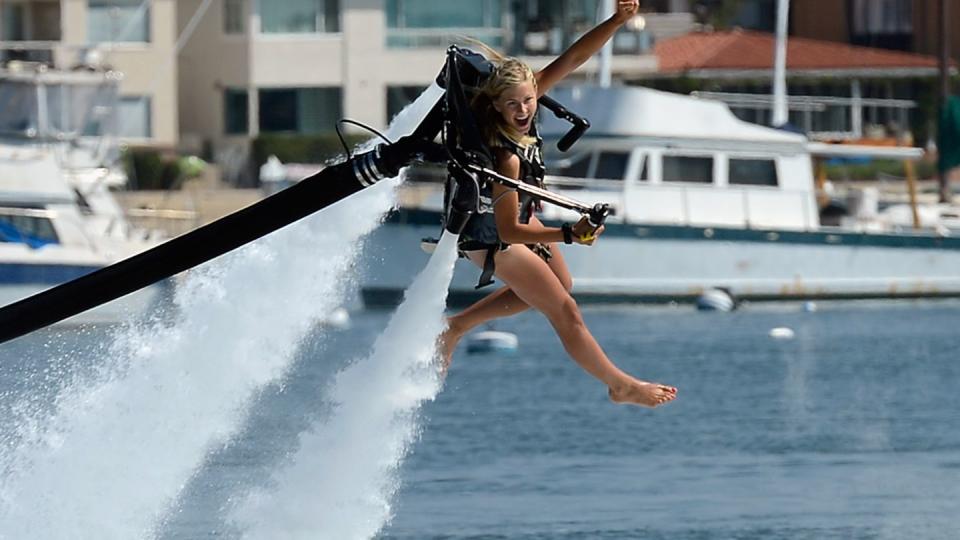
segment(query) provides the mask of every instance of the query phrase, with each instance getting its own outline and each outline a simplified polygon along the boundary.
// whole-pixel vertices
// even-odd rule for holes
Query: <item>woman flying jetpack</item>
[[[596,53],[638,9],[638,0],[620,0],[615,14],[586,33],[546,67],[536,72],[517,58],[505,58],[487,48],[489,62],[478,55],[452,48],[448,55],[445,85],[445,147],[449,154],[446,229],[459,234],[459,251],[483,270],[478,288],[491,283],[494,275],[506,284],[462,312],[450,317],[439,343],[445,368],[450,363],[456,345],[465,333],[486,321],[515,314],[531,307],[546,315],[568,353],[583,369],[606,385],[611,401],[655,407],[675,399],[676,388],[640,380],[619,369],[606,355],[587,328],[570,292],[574,284],[557,243],[592,245],[604,229],[605,205],[588,208],[574,201],[564,201],[542,189],[545,170],[541,154],[542,143],[534,125],[539,102],[575,126],[561,141],[564,151],[589,125],[561,108],[554,107],[544,93]],[[535,215],[541,200],[577,210],[584,216],[576,223],[555,227],[544,226]]]
[[[446,224],[447,228],[456,232],[478,208],[478,181],[497,177],[497,172],[489,169],[490,155],[467,130],[455,129],[462,119],[454,114],[467,112],[460,80],[484,75],[477,67],[485,69],[478,55],[452,47],[440,79],[451,87],[413,134],[378,146],[374,150],[353,156],[338,164],[330,166],[288,188],[245,208],[129,258],[0,308],[0,344],[58,322],[148,286],[217,257],[326,207],[385,178],[395,177],[401,168],[415,160],[448,161],[454,177],[465,181],[456,183]],[[583,211],[592,210],[584,205],[540,189],[537,194],[544,200]],[[444,131],[444,147],[432,142],[440,131]],[[601,222],[604,212],[599,208],[593,212]]]

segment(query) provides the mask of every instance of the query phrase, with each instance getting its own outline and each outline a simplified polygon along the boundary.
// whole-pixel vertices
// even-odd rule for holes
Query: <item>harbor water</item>
[[[171,503],[154,509],[159,519],[143,536],[170,539],[246,538],[523,539],[669,538],[674,539],[949,539],[960,534],[960,369],[957,358],[960,303],[823,303],[815,313],[794,305],[751,305],[732,313],[700,313],[687,306],[655,308],[589,308],[584,318],[612,358],[633,374],[679,387],[678,400],[655,410],[609,404],[603,387],[570,362],[548,323],[537,313],[525,313],[495,326],[519,334],[519,350],[511,356],[468,355],[462,347],[435,400],[430,387],[414,387],[406,400],[427,400],[419,410],[407,411],[409,432],[400,455],[386,454],[389,489],[356,490],[356,482],[369,476],[369,449],[334,453],[315,469],[308,468],[311,436],[356,437],[350,426],[333,431],[338,401],[377,402],[384,390],[376,384],[336,385],[337,373],[367,357],[392,320],[391,312],[354,312],[348,329],[318,329],[303,341],[284,376],[266,385],[247,407],[249,413],[224,444],[212,448]],[[24,422],[54,408],[65,387],[91,377],[109,361],[104,346],[117,328],[49,329],[0,348],[0,436],[5,452],[20,442]],[[111,490],[151,491],[149,462],[142,471],[122,471],[145,482],[104,480],[88,493],[67,478],[54,485],[68,485],[95,517],[111,516],[97,501],[136,496]],[[340,515],[353,522],[355,534],[322,533],[321,522],[298,522],[295,530],[269,530],[280,507],[313,503],[316,515]],[[55,512],[43,516],[74,538],[101,538],[99,523]],[[144,413],[142,430],[172,452],[182,441],[162,434],[187,432]],[[336,497],[352,490],[374,510],[359,512]],[[4,459],[0,487],[7,487],[18,472]],[[37,488],[40,506],[63,495]],[[250,504],[261,493],[272,493],[270,504]],[[202,426],[205,419],[186,416],[177,420]],[[83,472],[64,469],[57,472],[83,480]],[[292,470],[300,481],[283,485]],[[790,328],[794,334],[773,333],[773,328]]]

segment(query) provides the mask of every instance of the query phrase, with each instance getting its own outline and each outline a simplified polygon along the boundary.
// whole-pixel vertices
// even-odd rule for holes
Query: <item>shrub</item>
[[[281,162],[288,163],[324,163],[331,159],[344,154],[343,147],[336,133],[308,134],[268,134],[260,134],[253,142],[251,154],[251,166],[255,179],[258,175],[260,166],[266,162],[270,155],[276,155]],[[370,134],[357,134],[349,133],[343,136],[351,151],[358,145],[370,139]]]
[[[179,189],[181,181],[181,172],[176,157],[166,155],[162,151],[155,148],[143,147],[126,147],[123,151],[122,160],[128,180],[128,189],[135,190],[156,190]]]

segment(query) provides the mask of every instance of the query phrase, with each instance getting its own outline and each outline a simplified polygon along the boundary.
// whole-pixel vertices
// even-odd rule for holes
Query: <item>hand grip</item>
[[[556,117],[571,123],[574,126],[557,142],[557,148],[562,152],[567,151],[586,131],[590,126],[590,122],[586,119],[569,111],[565,107],[555,100],[547,95],[544,95],[539,98],[539,103],[553,112]]]
[[[584,119],[580,119],[583,121],[575,124],[558,142],[557,147],[561,152],[565,152],[589,129],[590,125],[588,121]]]

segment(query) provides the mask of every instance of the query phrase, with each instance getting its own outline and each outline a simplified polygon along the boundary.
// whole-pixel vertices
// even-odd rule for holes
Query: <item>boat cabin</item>
[[[545,110],[540,112],[548,172],[548,189],[564,192],[586,203],[609,202],[616,212],[612,220],[631,223],[809,230],[820,227],[811,164],[804,135],[747,123],[735,117],[724,103],[635,87],[578,87],[555,89],[549,94],[574,112],[589,119],[593,127],[568,153],[560,153],[553,144],[570,126]],[[544,208],[545,218],[568,219],[576,217],[561,209]]]

